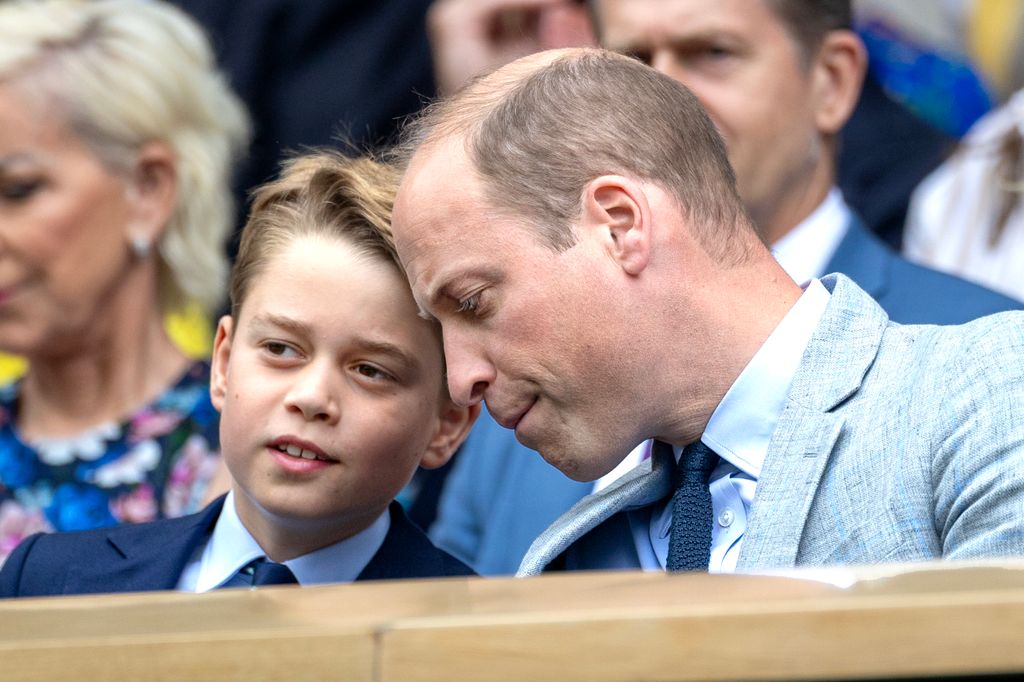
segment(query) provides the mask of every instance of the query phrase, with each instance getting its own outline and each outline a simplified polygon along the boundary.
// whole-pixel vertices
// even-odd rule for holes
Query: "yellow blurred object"
[[[172,340],[189,358],[198,359],[209,357],[212,347],[213,326],[198,304],[192,303],[181,311],[168,314],[164,321],[165,329]],[[19,357],[0,353],[0,385],[7,384],[21,376],[27,367],[25,360]]]
[[[24,373],[27,363],[20,357],[4,354],[0,354],[0,385],[4,385],[18,378]]]
[[[1014,61],[1017,56],[1020,31],[1024,22],[1024,4],[1017,0],[975,0],[969,18],[967,36],[969,52],[974,61],[998,92],[1000,100],[1004,100],[1020,85],[1015,83]]]
[[[193,302],[180,312],[168,314],[165,319],[165,328],[170,337],[187,356],[193,359],[201,359],[209,357],[212,350],[213,328],[210,320],[199,305]]]

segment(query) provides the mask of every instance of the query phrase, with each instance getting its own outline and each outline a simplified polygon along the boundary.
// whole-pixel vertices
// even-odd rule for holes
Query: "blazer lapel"
[[[572,544],[618,512],[651,504],[667,496],[670,492],[674,458],[671,446],[657,442],[651,458],[623,476],[619,481],[603,491],[585,497],[562,515],[534,541],[520,565],[517,576],[537,575]]]
[[[842,417],[790,404],[783,412],[757,485],[751,516],[744,537],[736,570],[794,567],[806,520],[828,460],[841,432],[844,421]]]
[[[208,536],[217,520],[224,501],[223,495],[199,513],[180,518],[136,525],[127,524],[110,528],[106,538],[110,551],[110,561],[96,567],[79,565],[69,572],[66,581],[66,593],[130,592],[174,589],[186,564],[199,544]]]
[[[791,567],[795,565],[809,514],[829,459],[843,430],[844,417],[835,410],[858,391],[877,354],[888,319],[883,310],[843,275],[831,275],[821,280],[832,293],[832,299],[808,346],[792,385],[787,403],[771,441],[758,484],[737,567],[741,570]]]

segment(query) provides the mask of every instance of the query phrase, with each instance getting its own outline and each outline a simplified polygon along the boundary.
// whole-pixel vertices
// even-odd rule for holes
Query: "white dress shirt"
[[[238,576],[238,571],[254,560],[264,557],[265,553],[239,519],[235,506],[233,492],[229,492],[210,538],[206,544],[197,549],[183,571],[177,586],[178,591],[204,592],[220,587],[241,587],[249,584]],[[361,573],[382,545],[390,527],[390,512],[386,511],[366,529],[349,538],[302,556],[284,562],[302,585],[351,582]]]
[[[710,481],[714,520],[709,571],[714,572],[731,572],[735,569],[757,483],[773,432],[786,403],[790,387],[804,352],[830,300],[830,295],[818,279],[813,279],[805,286],[804,292],[737,378],[713,413],[700,440],[721,457],[721,461],[712,473]],[[629,513],[630,524],[642,569],[662,570],[666,567],[672,511],[670,499],[666,504]],[[683,448],[675,447],[677,463]]]
[[[833,187],[824,200],[808,217],[774,244],[771,251],[778,262],[799,286],[804,286],[812,279],[828,274],[825,270],[849,228],[852,213],[838,188]]]

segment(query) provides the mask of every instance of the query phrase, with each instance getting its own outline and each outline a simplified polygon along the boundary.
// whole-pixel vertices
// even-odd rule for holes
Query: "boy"
[[[219,321],[212,362],[210,397],[221,415],[221,451],[233,480],[231,491],[198,514],[178,519],[76,533],[30,536],[14,552],[0,573],[0,597],[176,589],[201,592],[216,588],[281,583],[317,584],[361,580],[473,574],[467,566],[432,546],[392,500],[419,466],[443,466],[464,438],[479,409],[456,407],[447,394],[440,334],[436,324],[420,318],[390,242],[389,223],[396,181],[391,169],[372,161],[323,152],[293,159],[278,180],[258,190],[231,277],[231,313]]]

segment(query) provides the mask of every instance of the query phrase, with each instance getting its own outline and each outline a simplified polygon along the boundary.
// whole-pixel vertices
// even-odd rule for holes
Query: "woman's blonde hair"
[[[297,238],[306,236],[342,238],[357,248],[393,265],[402,272],[394,246],[391,228],[391,216],[398,183],[398,174],[394,167],[367,156],[353,158],[332,150],[317,150],[292,158],[284,163],[279,178],[258,188],[253,194],[251,213],[243,232],[232,274],[230,291],[232,315],[237,318],[253,281],[264,268],[270,258]]]
[[[245,108],[216,68],[212,50],[201,28],[179,9],[156,0],[18,0],[0,3],[0,82],[10,84],[46,106],[54,105],[76,135],[114,172],[130,169],[141,147],[151,141],[164,141],[172,148],[176,159],[177,203],[157,249],[160,265],[160,302],[163,312],[175,311],[187,300],[196,300],[212,313],[223,303],[228,263],[224,247],[233,225],[234,213],[229,181],[233,165],[247,145],[251,128]]]

